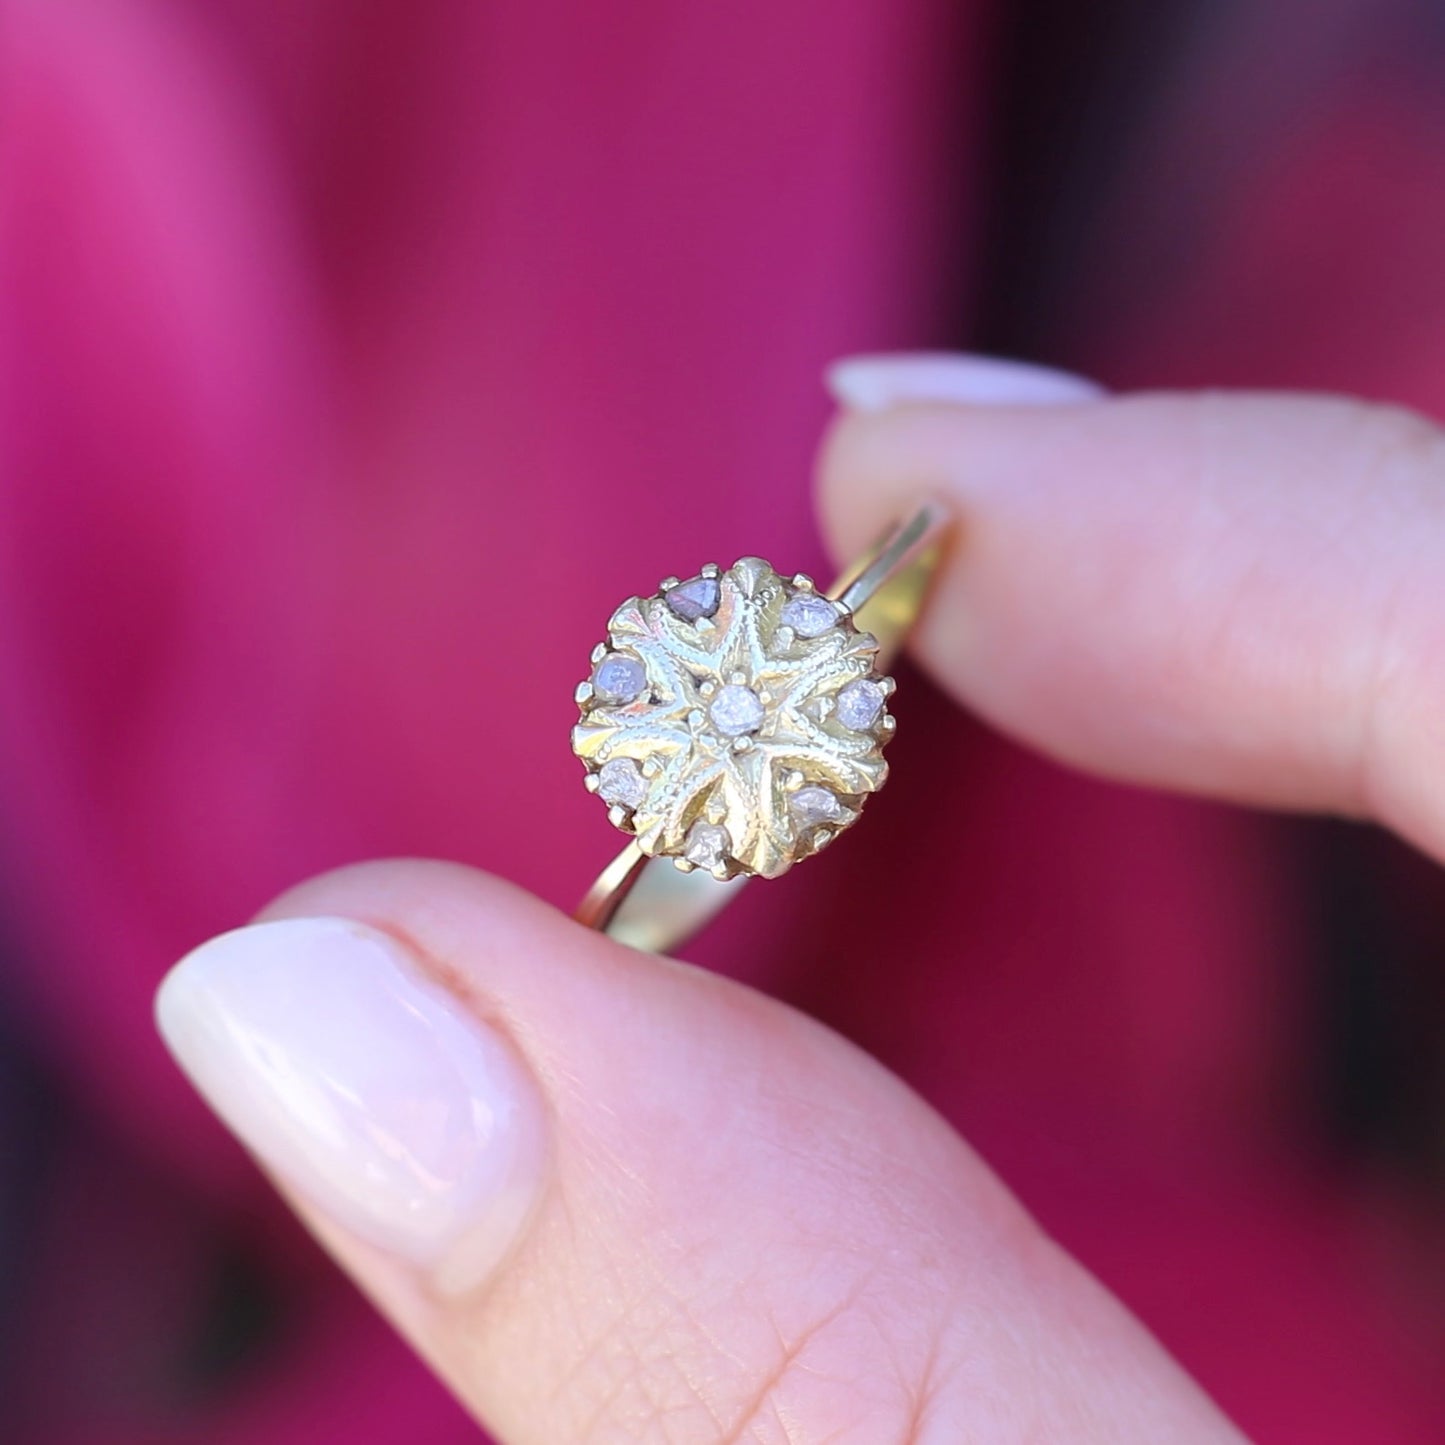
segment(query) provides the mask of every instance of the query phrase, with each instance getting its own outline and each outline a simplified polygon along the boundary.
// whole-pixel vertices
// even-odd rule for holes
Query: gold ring
[[[576,697],[581,716],[572,734],[573,750],[586,766],[586,787],[608,805],[608,818],[631,840],[590,889],[574,917],[639,949],[669,952],[709,920],[749,877],[774,878],[823,847],[857,820],[866,799],[887,781],[883,749],[896,728],[887,706],[895,685],[885,672],[922,607],[950,521],[942,506],[929,501],[880,540],[824,594],[802,573],[785,578],[759,557],[745,557],[726,570],[710,563],[686,581],[669,576],[651,598],[631,597],[615,611]]]

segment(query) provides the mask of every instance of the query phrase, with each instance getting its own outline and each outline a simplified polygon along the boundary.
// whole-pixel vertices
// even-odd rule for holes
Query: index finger
[[[948,690],[997,725],[1060,759],[1106,775],[1260,804],[1373,815],[1441,858],[1445,849],[1445,438],[1433,424],[1407,411],[1336,398],[1216,393],[1101,398],[1023,407],[925,402],[843,414],[829,434],[820,465],[820,503],[825,533],[843,555],[923,491],[944,495],[960,514],[959,539],[912,645],[915,656]]]

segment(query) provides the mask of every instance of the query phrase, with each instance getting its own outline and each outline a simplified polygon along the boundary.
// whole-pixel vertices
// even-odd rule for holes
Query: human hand
[[[510,1445],[600,1440],[1205,1442],[1239,1437],[1116,1301],[1045,1237],[947,1124],[870,1058],[790,1009],[713,975],[619,947],[494,879],[443,864],[367,864],[307,883],[272,906],[263,924],[213,941],[177,967],[160,995],[161,1025],[184,1067],[293,1200],[310,1227],[476,1415]],[[823,525],[846,556],[926,490],[952,501],[962,533],[913,646],[915,658],[964,703],[1057,757],[1114,776],[1256,802],[1376,816],[1438,856],[1445,854],[1441,661],[1445,656],[1445,449],[1437,429],[1403,412],[1311,398],[1162,396],[1101,400],[1067,381],[955,363],[847,366],[836,383],[855,409],[832,432],[821,464]]]

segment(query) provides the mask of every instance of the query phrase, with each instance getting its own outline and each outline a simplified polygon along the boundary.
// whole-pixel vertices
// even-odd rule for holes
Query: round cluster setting
[[[881,751],[895,729],[887,707],[894,682],[876,671],[877,645],[840,604],[821,595],[807,576],[782,577],[760,558],[744,558],[725,571],[711,564],[688,580],[666,579],[655,596],[629,599],[611,616],[606,640],[593,650],[591,675],[576,691],[581,716],[571,740],[587,770],[586,785],[608,805],[610,819],[651,856],[671,857],[681,869],[703,868],[721,879],[743,874],[773,877],[827,844],[858,818],[865,798],[883,785],[888,772]]]

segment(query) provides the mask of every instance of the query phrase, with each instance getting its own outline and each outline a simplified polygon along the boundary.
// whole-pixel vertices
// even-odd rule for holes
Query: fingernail
[[[543,1108],[535,1084],[506,1039],[423,973],[417,959],[395,939],[356,922],[335,917],[265,922],[219,936],[188,955],[169,973],[156,999],[159,1029],[181,1067],[226,1124],[298,1196],[355,1236],[424,1269],[443,1291],[468,1289],[489,1275],[521,1232],[539,1189],[545,1149]]]
[[[1019,361],[965,354],[914,353],[846,358],[834,363],[826,373],[826,385],[840,406],[856,412],[875,412],[901,405],[933,403],[1006,406],[1059,405],[1097,400],[1107,394],[1101,386],[1075,374]]]

